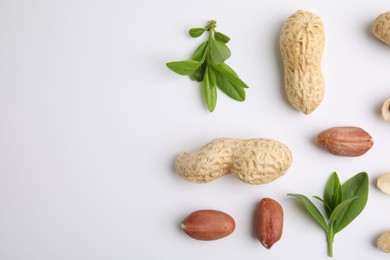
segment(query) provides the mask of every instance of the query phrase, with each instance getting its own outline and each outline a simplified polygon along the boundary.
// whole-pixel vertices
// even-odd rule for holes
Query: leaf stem
[[[209,21],[208,25],[206,27],[207,30],[210,31],[214,31],[214,29],[216,26],[216,21],[214,20],[210,20],[212,21]]]
[[[335,235],[333,231],[333,223],[331,223],[329,227],[329,231],[327,232],[327,236],[328,252],[328,256],[333,257],[333,251],[334,235]]]
[[[214,34],[214,30],[216,26],[216,22],[215,20],[211,20],[206,27],[206,31],[207,30],[209,34],[208,35],[208,48],[210,45],[210,43],[212,39]]]

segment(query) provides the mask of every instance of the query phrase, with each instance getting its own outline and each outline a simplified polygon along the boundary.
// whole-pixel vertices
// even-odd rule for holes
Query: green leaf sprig
[[[194,38],[200,37],[203,33],[208,32],[208,38],[194,52],[191,59],[166,63],[167,67],[171,70],[181,75],[188,75],[191,79],[199,82],[203,82],[202,87],[204,99],[209,111],[211,112],[215,110],[217,99],[217,87],[233,99],[239,101],[244,101],[246,96],[245,92],[245,88],[248,88],[247,84],[242,81],[234,70],[224,62],[231,56],[231,52],[226,44],[231,40],[228,36],[215,30],[217,21],[211,20],[205,28],[193,28],[189,30],[190,36]]]
[[[328,255],[333,257],[333,248],[334,236],[349,224],[363,211],[368,199],[369,182],[367,172],[360,172],[341,185],[336,172],[334,172],[330,177],[327,182],[324,190],[323,199],[315,195],[314,198],[322,202],[325,208],[326,218],[321,214],[319,209],[305,195],[288,193],[288,196],[292,196],[302,201],[307,210],[310,214],[324,230],[327,236],[328,250]]]

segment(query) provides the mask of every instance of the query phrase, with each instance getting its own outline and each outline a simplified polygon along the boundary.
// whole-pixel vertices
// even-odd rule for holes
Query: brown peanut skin
[[[374,142],[370,134],[361,128],[352,126],[347,126],[345,127],[336,127],[330,128],[319,133],[317,137],[316,142],[323,148],[334,155],[347,156],[351,157],[360,156],[364,154],[373,146]]]
[[[263,198],[259,203],[256,209],[255,219],[256,221],[256,233],[257,237],[262,244],[265,248],[270,249],[276,242],[280,240],[282,235],[283,229],[284,217],[283,208],[277,201],[270,198]]]
[[[229,235],[234,231],[235,227],[235,221],[231,216],[224,212],[216,210],[200,210],[193,212],[189,215],[182,221],[181,226],[184,232],[189,236],[195,239],[207,241],[220,239]]]

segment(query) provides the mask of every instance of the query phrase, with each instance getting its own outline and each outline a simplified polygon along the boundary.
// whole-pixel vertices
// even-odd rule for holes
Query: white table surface
[[[183,1],[179,0],[153,1],[88,0],[52,1],[2,0],[0,7],[0,260],[113,259],[327,259],[325,233],[307,214],[297,200],[285,195],[290,192],[301,193],[309,196],[322,194],[326,180],[333,171],[337,171],[342,182],[362,170],[370,175],[370,191],[368,204],[362,214],[335,238],[334,259],[388,259],[389,255],[378,250],[374,244],[380,233],[390,229],[390,197],[377,189],[375,183],[377,177],[389,171],[390,124],[383,121],[380,114],[380,106],[390,95],[390,48],[371,35],[371,24],[379,14],[390,10],[390,4],[387,0],[365,1],[328,0],[264,1]],[[216,137],[248,138],[263,137],[277,139],[291,148],[294,157],[292,165],[284,176],[267,185],[248,185],[229,175],[208,184],[192,184],[174,173],[174,160],[181,151],[193,151]],[[284,92],[280,53],[278,45],[280,29],[287,17],[300,8],[320,15],[325,27],[326,42],[322,63],[326,87],[325,97],[319,108],[310,115],[304,115],[290,107]],[[203,39],[191,39],[187,34],[188,28],[204,26],[209,19],[217,20],[218,30],[230,36],[232,56],[227,62],[249,86],[245,103],[234,102],[219,91],[216,110],[209,114],[202,100],[199,84],[167,70],[165,62],[187,58]],[[360,126],[371,134],[375,141],[373,148],[364,156],[353,158],[334,156],[319,148],[313,141],[318,132],[330,127],[347,125]],[[208,242],[192,240],[180,230],[180,221],[192,211],[205,208],[222,210],[234,217],[236,224],[235,232],[224,239]],[[285,225],[282,239],[268,252],[254,236],[253,217],[256,204],[263,197],[272,197],[282,204],[285,214]]]

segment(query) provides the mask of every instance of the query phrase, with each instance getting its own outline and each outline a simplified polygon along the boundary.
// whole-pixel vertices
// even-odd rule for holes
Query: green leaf
[[[220,32],[215,31],[214,34],[215,39],[224,43],[228,43],[230,41],[230,37]]]
[[[166,66],[171,70],[181,75],[188,75],[198,69],[202,64],[203,63],[198,61],[192,60],[184,60],[182,61],[178,61],[170,62],[166,63]]]
[[[216,85],[216,81],[215,74],[211,71],[209,66],[207,66],[205,70],[203,86],[203,92],[206,103],[209,111],[212,112],[214,111],[216,104],[217,96]]]
[[[192,60],[198,61],[203,63],[198,69],[189,74],[189,77],[193,80],[200,82],[202,82],[204,78],[204,74],[206,66],[207,66],[207,62],[205,61],[206,57],[206,56],[208,41],[205,41],[197,48],[192,56]]]
[[[342,188],[338,176],[336,172],[333,172],[333,173],[329,178],[326,184],[323,197],[324,197],[324,202],[330,207],[325,209],[328,216],[329,217],[334,209],[341,203],[343,194],[342,193]]]
[[[218,41],[214,39],[210,39],[210,56],[211,62],[212,62],[216,64],[220,64],[222,63],[230,57],[231,55],[230,49],[226,46],[226,44],[220,41]]]
[[[327,234],[329,229],[324,217],[323,216],[316,206],[305,196],[300,194],[293,194],[289,193],[288,196],[292,196],[301,200],[306,208],[310,214],[321,226],[325,231]]]
[[[325,203],[323,199],[318,196],[314,196],[312,197],[318,200],[324,204],[325,206]]]
[[[189,31],[190,36],[194,38],[200,37],[206,30],[205,28],[191,28]]]
[[[211,84],[215,86],[216,89],[216,76],[215,72],[212,67],[208,66],[206,67],[209,78]]]
[[[330,208],[328,204],[321,198],[317,196],[314,196],[312,197],[320,201],[324,204],[326,210],[330,210]]]
[[[363,210],[366,204],[368,199],[369,185],[369,180],[367,172],[360,172],[351,178],[342,185],[343,195],[343,200],[347,200],[352,198],[357,197],[343,212],[341,212],[339,217],[335,220],[334,225],[334,229],[335,233],[339,232],[355,219]]]
[[[245,91],[245,89],[239,86],[233,84],[222,74],[217,72],[216,75],[217,86],[226,94],[233,99],[239,101],[244,101],[246,96]]]
[[[206,53],[208,41],[204,41],[195,51],[194,54],[193,54],[191,59],[197,61],[202,62],[204,61],[206,57]]]
[[[212,111],[215,109],[217,97],[217,87],[219,88],[231,98],[238,101],[244,101],[246,96],[245,88],[249,88],[229,66],[223,63],[231,56],[231,52],[226,44],[231,40],[228,35],[215,31],[216,25],[216,20],[210,20],[205,28],[191,28],[189,31],[189,35],[194,38],[200,37],[202,35],[206,32],[207,40],[202,43],[195,51],[192,55],[191,60],[186,60],[170,62],[166,63],[167,67],[171,70],[181,75],[187,75],[194,81],[202,82],[202,86],[203,96],[209,110]]]
[[[232,84],[237,87],[244,88],[249,88],[238,76],[233,69],[228,66],[227,64],[223,63],[222,64],[214,65],[212,66],[220,73]]]
[[[345,211],[349,209],[348,208],[352,202],[356,199],[357,199],[357,196],[355,197],[345,200],[336,206],[332,212],[329,218],[330,223],[333,223],[333,225],[335,221],[340,218]],[[335,235],[338,232],[334,232]],[[335,231],[335,227],[333,226],[334,227],[334,231]]]
[[[189,77],[193,80],[200,82],[202,82],[204,79],[205,70],[207,66],[207,62],[204,62],[199,68],[190,74],[189,73]]]

